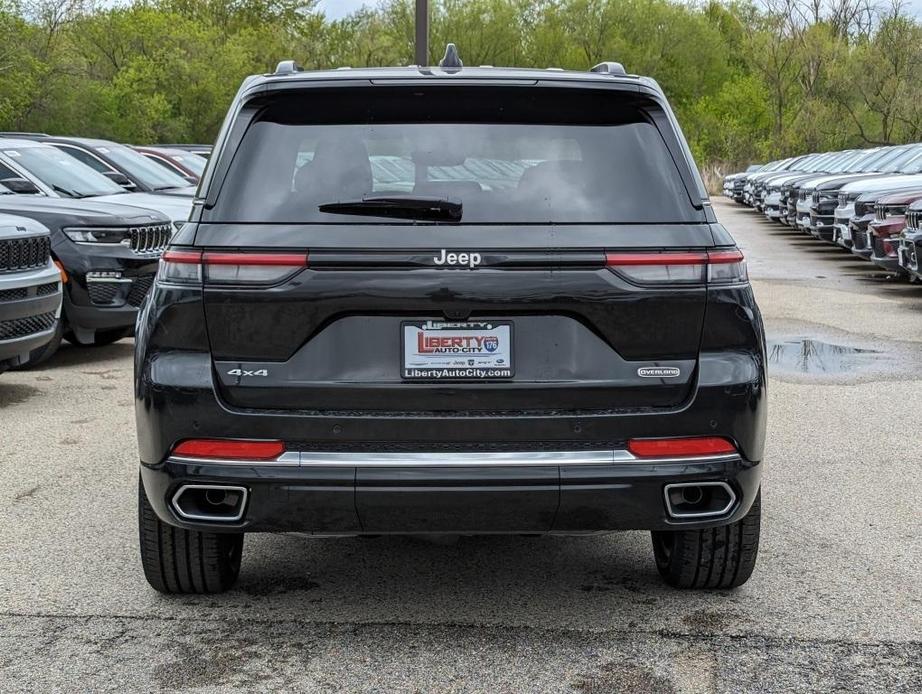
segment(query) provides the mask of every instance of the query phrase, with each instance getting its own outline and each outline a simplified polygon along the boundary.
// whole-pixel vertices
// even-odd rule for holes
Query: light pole
[[[429,64],[428,55],[429,11],[429,4],[428,0],[416,0],[415,27],[415,63],[420,66],[425,66]]]

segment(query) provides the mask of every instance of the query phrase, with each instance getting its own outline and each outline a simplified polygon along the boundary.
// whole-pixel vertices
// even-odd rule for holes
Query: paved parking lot
[[[167,598],[147,588],[136,551],[136,473],[130,341],[92,350],[66,348],[44,369],[0,375],[0,691],[139,689],[239,690],[520,691],[919,691],[922,687],[922,442],[922,288],[890,281],[847,253],[768,223],[740,207],[717,201],[718,214],[745,251],[772,342],[769,437],[765,475],[762,553],[752,581],[738,591],[680,594],[659,583],[646,533],[579,538],[470,538],[446,545],[403,539],[313,541],[299,536],[249,536],[238,588],[224,596]]]

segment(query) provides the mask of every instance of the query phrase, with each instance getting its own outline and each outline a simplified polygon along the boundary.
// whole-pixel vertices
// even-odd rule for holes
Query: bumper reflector
[[[237,460],[273,460],[279,457],[286,449],[282,441],[218,439],[190,439],[182,442],[175,447],[173,451],[174,455],[196,458],[224,459]]]
[[[694,437],[690,438],[632,439],[628,442],[628,450],[633,454],[639,457],[673,457],[732,454],[737,452],[736,448],[729,440],[719,437]]]

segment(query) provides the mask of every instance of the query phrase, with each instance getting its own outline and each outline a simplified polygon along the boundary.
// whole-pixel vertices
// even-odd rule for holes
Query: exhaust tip
[[[728,483],[720,481],[703,481],[697,482],[667,484],[664,489],[665,505],[669,516],[676,519],[696,519],[711,518],[726,515],[736,504],[737,496]]]
[[[181,519],[214,522],[235,522],[242,519],[245,509],[249,491],[243,486],[224,485],[188,484],[180,487],[171,499],[171,507]]]

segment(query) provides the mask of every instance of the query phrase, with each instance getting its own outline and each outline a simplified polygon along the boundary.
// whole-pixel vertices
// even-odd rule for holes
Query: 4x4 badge
[[[236,368],[228,371],[226,375],[239,377],[243,376],[266,377],[269,375],[268,369],[247,370]]]
[[[676,367],[642,367],[637,369],[638,376],[648,378],[673,378],[681,375],[681,370]]]

